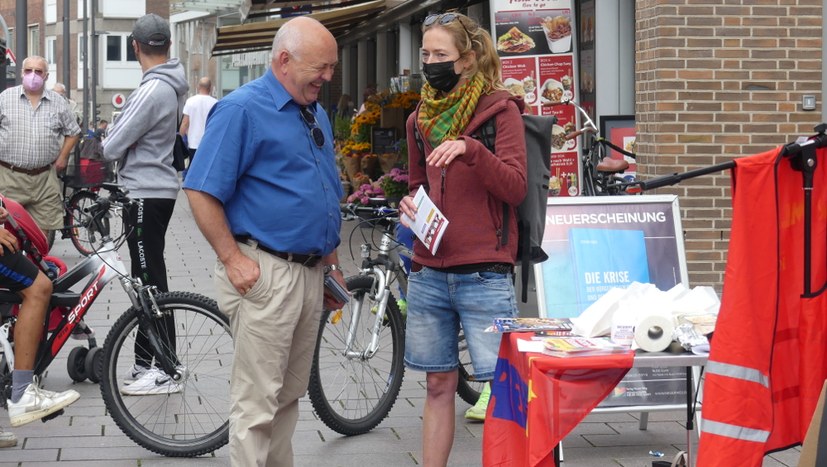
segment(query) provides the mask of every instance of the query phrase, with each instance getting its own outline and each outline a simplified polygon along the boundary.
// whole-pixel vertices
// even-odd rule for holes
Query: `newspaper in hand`
[[[443,215],[430,199],[421,185],[413,198],[417,211],[415,219],[411,219],[403,214],[405,222],[409,224],[415,234],[426,247],[431,254],[435,254],[442,238],[448,226],[449,222]]]

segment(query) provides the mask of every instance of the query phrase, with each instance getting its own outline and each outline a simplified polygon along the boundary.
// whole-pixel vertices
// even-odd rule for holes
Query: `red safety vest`
[[[721,307],[712,341],[704,388],[700,443],[697,465],[705,467],[724,466],[760,466],[766,453],[791,447],[802,442],[816,405],[820,389],[827,375],[827,269],[827,150],[819,150],[812,197],[811,296],[804,297],[804,199],[801,173],[792,168],[789,159],[780,157],[777,150],[739,159],[732,173],[733,216]]]

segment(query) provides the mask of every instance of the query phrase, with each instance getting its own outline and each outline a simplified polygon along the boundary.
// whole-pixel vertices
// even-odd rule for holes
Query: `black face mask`
[[[444,62],[430,63],[423,64],[423,72],[429,85],[435,89],[446,93],[450,92],[457,84],[461,78],[461,74],[457,74],[454,70],[455,61],[448,61]]]

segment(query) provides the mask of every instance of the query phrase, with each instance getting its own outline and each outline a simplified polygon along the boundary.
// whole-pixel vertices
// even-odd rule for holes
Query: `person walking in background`
[[[197,94],[187,99],[183,109],[183,116],[180,127],[179,132],[182,136],[186,136],[189,152],[189,165],[191,165],[200,142],[203,137],[205,129],[207,117],[210,111],[217,101],[210,93],[212,88],[211,80],[207,77],[203,77],[198,81]],[[185,169],[182,176],[185,178],[187,173],[187,169]]]
[[[354,109],[352,100],[349,94],[345,93],[341,95],[341,96],[338,102],[336,111],[336,115],[342,118],[346,118],[348,119],[352,117],[355,109]]]
[[[308,17],[297,17],[284,24],[274,36],[270,68],[259,78],[239,88],[216,104],[207,122],[206,131],[184,184],[196,223],[216,253],[215,279],[219,308],[229,316],[234,342],[234,353],[230,395],[230,457],[232,466],[293,466],[292,438],[299,413],[299,400],[306,392],[321,317],[324,273],[329,273],[344,286],[336,252],[340,239],[339,199],[343,195],[334,156],[331,123],[317,100],[323,84],[331,80],[338,60],[336,39],[319,21]],[[325,294],[326,307],[342,307]]]
[[[368,99],[372,96],[377,93],[377,88],[375,84],[369,84],[366,88],[363,93],[363,100],[358,110],[357,115],[363,114],[366,110],[366,103]]]
[[[23,205],[44,232],[63,228],[63,208],[57,173],[66,169],[70,153],[77,142],[81,131],[67,101],[57,93],[44,88],[49,75],[47,62],[43,57],[31,56],[22,61],[23,84],[8,89],[0,93],[0,185],[5,195]]]
[[[188,89],[184,69],[177,58],[169,59],[170,33],[169,22],[154,14],[147,14],[136,21],[130,40],[143,73],[140,85],[128,98],[121,116],[112,127],[103,145],[104,160],[120,161],[119,180],[135,203],[127,214],[130,229],[127,241],[129,247],[133,277],[140,278],[143,283],[156,286],[162,292],[169,291],[164,258],[165,236],[180,187],[177,172],[172,165],[172,154],[178,123],[179,112]],[[152,364],[152,356],[146,335],[140,332],[135,343],[136,362],[120,392],[129,395],[139,395],[178,392],[182,388]],[[169,345],[174,345],[174,323],[171,316],[166,319],[167,335],[173,337]]]
[[[53,91],[58,94],[65,99],[68,104],[70,111],[74,113],[78,106],[77,102],[69,98],[67,94],[65,85],[57,81],[52,88]]]
[[[458,332],[461,324],[468,346],[476,380],[489,381],[493,378],[501,335],[483,332],[497,317],[514,317],[518,313],[512,279],[517,250],[516,208],[526,195],[526,149],[521,114],[525,104],[507,91],[500,78],[500,62],[488,32],[468,17],[457,13],[428,16],[423,23],[422,64],[426,83],[423,87],[421,103],[407,121],[411,194],[421,187],[428,189],[430,198],[450,222],[436,254],[431,254],[421,241],[416,241],[408,291],[408,314],[406,326],[405,363],[408,368],[426,372],[427,391],[423,417],[423,458],[425,466],[446,466],[452,448],[455,428],[455,394],[458,376]],[[475,133],[488,119],[496,119],[496,154],[492,154],[480,140],[474,138]],[[466,418],[484,419],[491,384],[486,384],[477,406],[470,408]],[[406,216],[416,218],[416,208],[411,196],[405,196],[399,205]],[[504,205],[513,221],[504,227]],[[421,134],[420,147],[414,132]]]

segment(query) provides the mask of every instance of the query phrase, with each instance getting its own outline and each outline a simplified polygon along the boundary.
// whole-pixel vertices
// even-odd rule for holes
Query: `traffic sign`
[[[16,58],[14,54],[10,48],[6,48],[6,52],[5,53],[6,57],[9,61],[9,65],[16,66]]]

